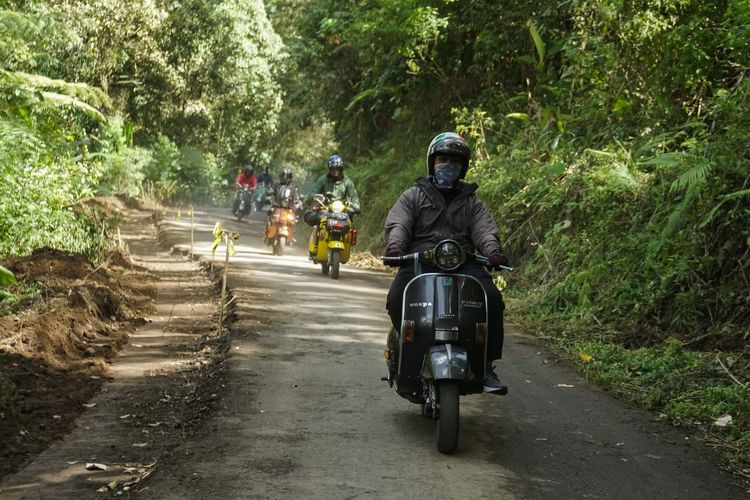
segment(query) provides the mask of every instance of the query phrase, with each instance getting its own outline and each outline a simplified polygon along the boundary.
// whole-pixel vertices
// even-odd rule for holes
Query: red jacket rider
[[[246,187],[253,189],[257,187],[257,179],[254,173],[254,169],[251,167],[245,167],[243,171],[237,176],[236,181],[236,185],[241,188]]]

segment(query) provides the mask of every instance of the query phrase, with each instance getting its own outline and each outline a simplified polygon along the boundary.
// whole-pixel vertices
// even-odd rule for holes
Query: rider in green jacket
[[[333,155],[328,160],[328,173],[320,177],[314,184],[311,190],[311,200],[317,195],[324,195],[330,192],[333,196],[334,200],[344,201],[348,200],[351,214],[359,213],[360,209],[359,197],[353,182],[349,178],[344,175],[344,163],[342,158],[338,155]],[[317,226],[324,213],[313,209],[306,212],[304,218],[305,222],[313,227]]]

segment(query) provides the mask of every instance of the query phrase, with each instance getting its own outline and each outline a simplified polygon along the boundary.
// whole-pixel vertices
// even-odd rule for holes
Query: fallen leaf
[[[147,442],[143,442],[145,443],[133,443],[132,446],[135,447],[144,447],[148,446],[149,443]]]
[[[126,415],[122,415],[118,418],[122,419],[125,419],[130,417],[132,415],[128,414],[124,414]]]
[[[74,465],[80,462],[78,461],[80,460],[76,460],[72,461],[67,461],[66,463],[69,465]]]
[[[96,406],[96,403],[86,403],[82,405],[87,408],[92,408]]]
[[[572,388],[576,387],[574,385],[566,384],[557,384],[558,387],[568,388]]]
[[[103,464],[97,463],[87,463],[85,468],[87,469],[85,470],[107,470],[107,466]]]
[[[107,486],[108,488],[113,491],[116,490],[119,484],[120,483],[116,480],[114,480],[107,484]]]

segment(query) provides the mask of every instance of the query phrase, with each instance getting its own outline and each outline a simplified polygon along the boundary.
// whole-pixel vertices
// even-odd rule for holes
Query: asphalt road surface
[[[231,258],[229,284],[236,298],[237,318],[232,327],[232,343],[226,387],[221,391],[218,409],[194,439],[182,444],[151,478],[141,496],[157,498],[550,498],[717,499],[746,498],[746,493],[702,448],[649,413],[628,406],[589,384],[546,350],[538,341],[509,326],[504,358],[497,371],[510,387],[508,396],[477,395],[462,397],[459,445],[455,455],[442,455],[436,450],[432,421],[421,416],[419,407],[399,397],[380,379],[385,373],[383,350],[389,321],[383,307],[390,276],[343,266],[340,280],[333,281],[307,260],[304,240],[279,258],[262,244],[262,215],[237,224],[223,210],[196,212],[196,253],[208,255],[214,221],[241,233],[237,255]],[[184,218],[162,222],[162,237],[176,245],[189,246],[189,221]]]

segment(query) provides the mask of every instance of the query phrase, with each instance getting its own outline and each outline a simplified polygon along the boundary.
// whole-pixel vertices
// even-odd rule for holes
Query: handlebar
[[[384,265],[392,267],[398,267],[404,264],[413,262],[416,260],[420,260],[424,258],[428,252],[415,252],[413,253],[400,256],[382,256],[381,259]],[[475,260],[475,262],[485,267],[497,270],[505,270],[511,272],[515,269],[512,267],[500,265],[496,266],[493,266],[488,258],[482,255],[476,254],[471,255]]]

